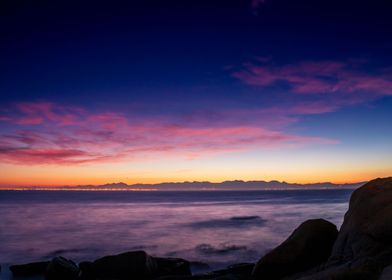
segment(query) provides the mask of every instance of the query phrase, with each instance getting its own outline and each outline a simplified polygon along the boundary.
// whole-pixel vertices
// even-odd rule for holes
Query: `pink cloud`
[[[220,153],[237,152],[255,149],[289,148],[312,144],[332,144],[337,142],[329,139],[289,134],[281,130],[255,124],[236,124],[228,122],[220,125],[211,124],[202,126],[189,122],[174,123],[160,118],[151,118],[137,121],[114,112],[107,112],[99,114],[76,108],[65,107],[51,103],[24,104],[16,106],[17,110],[14,114],[17,120],[21,119],[20,115],[38,115],[42,117],[42,122],[31,127],[30,123],[20,123],[16,128],[1,135],[0,148],[0,161],[18,164],[86,164],[108,162],[154,159],[162,157],[173,157],[192,158],[212,155]]]
[[[233,76],[246,84],[265,87],[277,85],[280,81],[289,85],[293,93],[310,94],[340,93],[349,94],[354,94],[360,92],[365,92],[375,96],[392,95],[392,73],[388,73],[382,72],[378,74],[369,74],[356,69],[355,64],[351,63],[332,61],[323,61],[315,62],[310,61],[292,65],[274,66],[270,65],[246,64],[244,69],[233,73]]]
[[[0,116],[0,122],[10,122],[11,120],[11,118],[6,116]]]
[[[13,121],[17,124],[24,125],[38,125],[48,121],[54,122],[58,125],[71,125],[76,124],[80,121],[80,117],[81,109],[62,106],[48,102],[33,102],[31,103],[18,103],[16,106],[21,115],[16,117]]]
[[[93,154],[89,154],[85,152],[80,150],[68,149],[52,148],[44,149],[35,148],[13,149],[6,149],[2,148],[4,149],[0,149],[2,155],[1,158],[5,159],[6,162],[21,164],[74,164],[87,163],[99,160],[98,156]]]
[[[27,117],[22,117],[15,120],[15,123],[21,125],[38,125],[43,123],[44,122],[44,118],[36,116],[25,116]]]

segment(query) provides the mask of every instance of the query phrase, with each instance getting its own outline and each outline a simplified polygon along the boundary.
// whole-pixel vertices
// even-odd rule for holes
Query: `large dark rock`
[[[53,258],[46,268],[45,277],[46,280],[76,280],[79,274],[79,269],[77,265],[72,261],[60,256],[58,257]]]
[[[373,180],[353,192],[350,200],[349,209],[345,216],[344,221],[333,249],[329,262],[331,264],[352,262],[363,262],[364,259],[371,258],[386,265],[392,263],[392,177]]]
[[[286,241],[268,253],[257,262],[251,276],[255,279],[269,280],[278,279],[300,272],[304,271],[321,264],[327,260],[330,255],[332,248],[338,234],[336,226],[328,221],[321,219],[304,221],[289,237]]]
[[[80,275],[79,280],[93,280],[96,278],[93,269],[93,263],[88,261],[84,261],[79,263]]]
[[[392,279],[392,265],[390,265],[384,268],[382,273],[380,277],[380,280],[388,280]]]
[[[37,275],[44,274],[49,263],[48,261],[44,262],[37,262],[24,264],[16,265],[11,265],[9,268],[13,275],[17,277],[24,277]]]
[[[88,265],[85,265],[86,274],[94,277],[91,279],[97,278],[106,279],[149,279],[157,273],[158,265],[155,259],[143,251],[135,251],[131,252],[128,252],[116,255],[108,256],[95,260],[94,262]]]
[[[362,280],[360,279],[369,280],[378,279],[382,272],[385,276],[389,271],[383,271],[384,268],[392,263],[392,177],[387,178],[373,180],[354,191],[350,199],[349,209],[345,216],[344,221],[328,262],[318,271],[294,278],[292,279],[311,280],[348,279]]]

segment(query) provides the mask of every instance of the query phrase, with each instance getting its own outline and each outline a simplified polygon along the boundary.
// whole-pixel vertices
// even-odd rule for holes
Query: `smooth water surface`
[[[62,255],[76,261],[91,260],[105,255],[118,253],[130,250],[144,250],[153,255],[161,256],[180,257],[193,261],[201,261],[209,264],[215,269],[232,263],[256,261],[261,255],[281,242],[305,219],[324,218],[340,226],[348,206],[348,200],[352,190],[284,190],[280,191],[207,191],[161,192],[100,192],[66,191],[0,191],[0,215],[1,219],[0,236],[0,263],[21,263],[49,259],[57,255]]]

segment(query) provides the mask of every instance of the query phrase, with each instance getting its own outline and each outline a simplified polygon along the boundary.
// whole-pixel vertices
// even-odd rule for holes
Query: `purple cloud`
[[[219,153],[237,152],[255,149],[289,148],[312,144],[334,144],[335,140],[291,134],[280,129],[254,123],[236,123],[226,122],[198,125],[198,119],[194,122],[177,120],[174,122],[156,117],[151,117],[136,121],[129,117],[114,112],[92,113],[82,108],[72,107],[66,107],[52,103],[24,103],[16,105],[15,110],[4,121],[16,124],[16,128],[1,135],[0,148],[0,161],[18,164],[80,164],[137,160],[152,160],[165,156],[188,158],[207,156]],[[270,114],[261,111],[254,114]],[[29,121],[37,118],[41,121]]]
[[[295,93],[305,94],[338,93],[353,93],[364,92],[369,93],[375,96],[392,95],[392,73],[383,71],[377,74],[368,74],[355,69],[354,65],[345,62],[329,61],[323,61],[315,62],[309,61],[291,65],[276,66],[270,65],[250,64],[246,64],[244,69],[233,73],[233,76],[246,84],[265,87],[270,86],[275,86],[282,82],[286,83],[291,87],[291,91]]]

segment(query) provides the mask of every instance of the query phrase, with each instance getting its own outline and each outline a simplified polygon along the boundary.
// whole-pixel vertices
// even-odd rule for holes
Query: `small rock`
[[[128,252],[116,255],[108,256],[95,260],[91,265],[88,273],[95,276],[96,278],[119,279],[147,279],[156,274],[157,270],[157,263],[153,258],[143,251],[135,251],[131,252]]]
[[[50,262],[46,268],[45,279],[48,280],[72,280],[77,279],[77,278],[79,274],[79,269],[77,265],[71,260],[69,260],[63,257],[59,256],[52,259],[52,261]]]
[[[156,274],[164,276],[165,275],[170,275],[174,276],[175,275],[190,276],[192,275],[189,262],[183,259],[177,258],[159,258],[155,257],[154,259],[157,265],[157,269]]]

